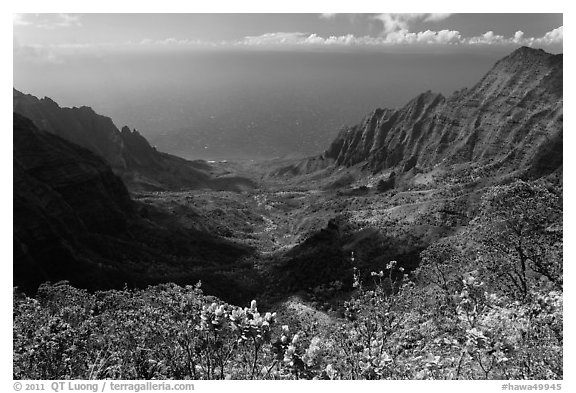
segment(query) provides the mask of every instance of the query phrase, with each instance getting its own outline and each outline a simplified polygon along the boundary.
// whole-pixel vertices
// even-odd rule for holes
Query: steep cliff
[[[132,201],[124,184],[104,161],[94,153],[48,132],[39,130],[30,120],[14,112],[13,123],[14,144],[13,149],[13,203],[14,285],[31,293],[44,281],[68,280],[78,287],[93,289],[121,287],[125,284],[139,286],[151,283],[170,281],[192,284],[202,279],[208,291],[230,299],[247,296],[246,289],[239,288],[242,284],[234,279],[226,281],[219,277],[221,265],[229,265],[251,253],[251,249],[202,231],[182,227],[176,222],[156,222],[145,213],[152,207]],[[250,267],[245,265],[243,274],[253,274]]]
[[[61,107],[51,99],[47,97],[41,99],[25,94],[13,89],[13,111],[32,120],[38,128],[49,132],[85,148],[100,156],[112,167],[119,170],[126,170],[125,149],[123,138],[110,118],[96,114],[90,107],[69,108]]]
[[[14,169],[14,283],[29,289],[48,279],[73,278],[83,285],[88,285],[91,280],[97,277],[104,285],[111,283],[113,274],[108,267],[99,264],[101,258],[92,258],[90,250],[81,245],[90,234],[117,235],[126,231],[128,220],[135,217],[134,206],[122,181],[114,175],[109,166],[93,153],[52,134],[38,130],[29,119],[14,113]]]
[[[473,162],[479,165],[489,165],[502,171],[523,171],[538,175],[549,173],[562,165],[563,92],[562,88],[563,68],[562,55],[553,55],[540,50],[522,47],[496,63],[492,69],[471,89],[464,89],[448,97],[428,92],[421,94],[401,109],[378,109],[366,117],[360,124],[344,129],[325,152],[323,157],[345,167],[362,164],[364,168],[375,172],[389,168],[397,168],[401,173],[416,167],[423,170],[429,169],[438,164],[455,164]]]
[[[13,89],[13,111],[32,120],[37,127],[87,149],[104,159],[131,189],[174,190],[190,188],[207,188],[231,190],[238,190],[257,187],[254,183],[247,179],[242,178],[219,176],[207,163],[191,161],[157,151],[138,131],[124,127],[119,131],[110,118],[98,114],[88,107],[64,108],[49,98],[39,99],[31,95],[24,94]]]

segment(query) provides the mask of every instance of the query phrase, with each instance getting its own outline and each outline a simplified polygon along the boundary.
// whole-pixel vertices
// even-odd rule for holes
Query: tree
[[[500,282],[502,288],[523,298],[527,296],[530,290],[540,282],[543,276],[556,289],[562,290],[562,203],[561,196],[534,182],[525,182],[520,180],[511,184],[490,188],[482,198],[481,212],[472,224],[473,236],[481,248],[481,255],[489,270],[493,271],[492,277]]]
[[[394,188],[395,186],[395,172],[391,172],[387,180],[381,179],[378,183],[377,188],[378,192],[385,192]]]

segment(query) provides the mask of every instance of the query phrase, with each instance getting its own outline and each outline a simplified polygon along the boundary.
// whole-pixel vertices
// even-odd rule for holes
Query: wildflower
[[[324,370],[329,379],[334,380],[332,379],[336,379],[337,373],[337,372],[332,365],[333,364],[328,364],[325,368],[325,370]]]
[[[295,346],[291,345],[289,346],[288,346],[285,353],[284,360],[286,362],[291,362],[292,360],[293,355],[294,355],[296,350]]]
[[[232,310],[230,318],[233,321],[240,321],[246,318],[246,314],[245,310],[238,308],[233,310]]]
[[[224,313],[224,307],[222,304],[221,306],[217,308],[214,312],[214,314],[218,317],[222,316]]]
[[[316,337],[314,337],[311,341],[311,342],[307,350],[305,355],[307,364],[311,366],[318,360],[322,350],[320,346],[320,338]]]
[[[384,363],[392,362],[394,360],[387,354],[389,353],[383,352],[380,358],[380,360],[383,364]]]
[[[428,367],[432,366],[437,365],[440,359],[440,356],[434,356],[433,354],[429,353],[428,353],[427,357],[424,359],[426,363],[427,368]]]
[[[277,314],[275,313],[273,313],[267,312],[264,317],[264,320],[268,323],[270,323],[274,322]]]
[[[386,269],[391,270],[389,269],[393,269],[397,265],[397,261],[391,261],[386,265]]]

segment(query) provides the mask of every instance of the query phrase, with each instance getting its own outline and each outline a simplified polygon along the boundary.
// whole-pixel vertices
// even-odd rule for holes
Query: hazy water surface
[[[64,106],[92,106],[97,112],[111,117],[119,128],[124,124],[138,129],[161,150],[192,158],[220,159],[225,158],[257,158],[290,155],[309,155],[323,151],[342,126],[360,121],[363,116],[377,107],[398,107],[419,93],[428,90],[449,94],[458,89],[473,86],[503,53],[466,54],[357,53],[324,53],[284,51],[205,51],[181,53],[139,53],[91,56],[72,56],[52,64],[14,64],[14,87],[24,92],[40,96],[49,96]]]

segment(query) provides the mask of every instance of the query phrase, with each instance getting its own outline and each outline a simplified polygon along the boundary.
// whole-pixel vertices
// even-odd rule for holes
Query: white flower
[[[335,379],[335,378],[337,374],[336,370],[333,368],[332,364],[328,364],[325,369],[325,371],[327,375],[330,379]]]
[[[391,362],[394,360],[385,352],[383,352],[381,356],[380,360],[385,363],[387,362]]]

